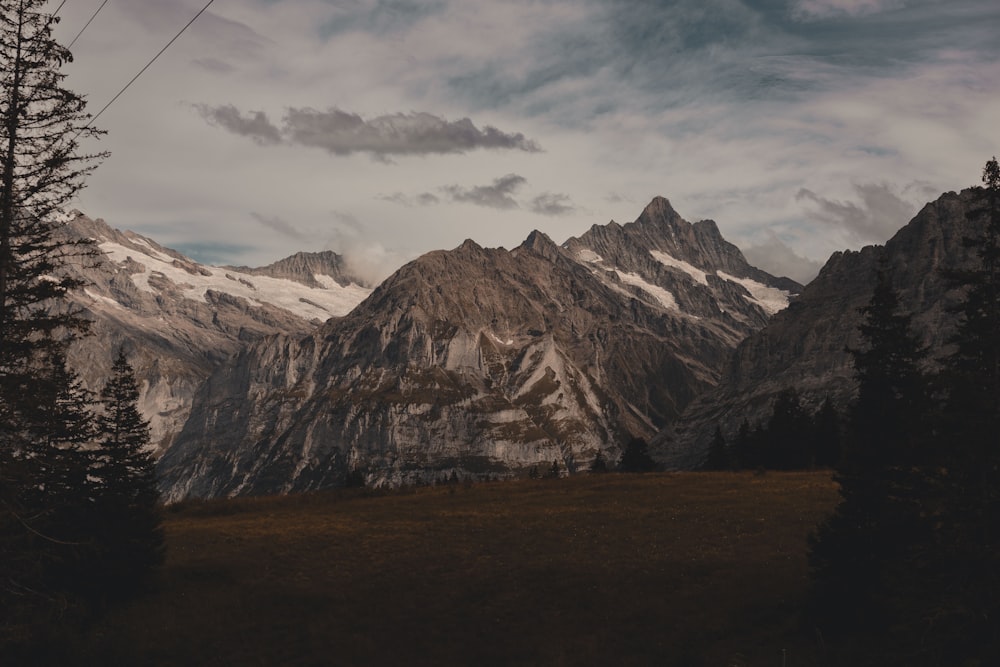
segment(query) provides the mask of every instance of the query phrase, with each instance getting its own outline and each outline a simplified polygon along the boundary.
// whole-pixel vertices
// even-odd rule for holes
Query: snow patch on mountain
[[[717,274],[724,279],[741,285],[749,292],[749,296],[744,297],[749,301],[756,303],[770,315],[774,314],[784,309],[789,305],[790,295],[788,291],[770,287],[757,281],[747,278],[738,278],[721,271]]]
[[[602,257],[594,251],[585,248],[577,251],[577,258],[581,261],[588,263],[599,263],[603,261]]]
[[[169,263],[174,259],[156,250],[152,245],[142,238],[137,236],[135,236],[129,239],[135,245],[143,246],[147,250],[143,250],[144,254],[159,260]]]
[[[666,253],[656,250],[651,250],[650,253],[656,260],[665,265],[670,267],[679,269],[691,276],[696,282],[706,286],[708,285],[707,276],[706,272],[685,261],[677,259]]]
[[[117,301],[111,298],[95,293],[85,287],[83,291],[86,295],[95,301],[100,301],[115,309],[122,310],[126,309]]]
[[[268,304],[279,307],[306,320],[325,320],[332,316],[343,316],[368,295],[369,289],[352,283],[344,288],[329,276],[315,276],[322,288],[309,287],[290,280],[259,275],[244,274],[237,271],[199,265],[196,271],[186,269],[182,263],[150,248],[141,252],[111,241],[104,241],[98,246],[111,260],[120,265],[126,264],[130,259],[143,265],[146,270],[131,276],[136,288],[155,294],[161,291],[149,283],[151,278],[155,281],[164,279],[176,285],[183,298],[207,303],[206,293],[211,290],[243,298],[253,304]],[[132,239],[133,243],[148,246],[139,239]]]
[[[664,288],[651,284],[635,273],[627,273],[616,269],[615,271],[622,282],[637,287],[651,296],[664,308],[671,310],[680,311],[679,307],[673,294]]]
[[[505,346],[509,346],[513,345],[514,341],[509,338],[505,340],[501,338],[491,331],[490,330],[489,335],[493,341],[500,345]]]

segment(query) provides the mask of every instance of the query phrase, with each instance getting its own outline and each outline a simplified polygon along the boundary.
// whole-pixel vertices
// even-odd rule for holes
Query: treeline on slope
[[[819,409],[810,412],[794,388],[786,388],[776,397],[770,417],[764,422],[751,426],[747,419],[742,422],[737,432],[727,439],[720,427],[716,427],[703,468],[707,470],[745,470],[750,469],[793,470],[834,467],[840,460],[845,421],[830,399],[825,400]]]
[[[649,455],[649,446],[645,439],[633,436],[623,449],[618,462],[610,461],[600,449],[585,471],[590,474],[600,474],[612,472],[635,473],[653,472],[659,469],[659,464]],[[452,486],[462,484],[468,486],[478,482],[497,482],[508,479],[497,474],[485,477],[474,475],[462,475],[455,468],[449,472],[443,471],[431,482],[416,482],[412,487],[431,486]],[[548,465],[532,465],[525,475],[528,480],[548,479],[559,479],[575,473],[565,461],[554,460]],[[349,488],[363,488],[367,485],[365,472],[357,467],[348,474],[345,486]]]
[[[982,221],[983,235],[964,240],[976,252],[978,266],[946,275],[950,285],[965,295],[953,311],[958,327],[944,355],[929,365],[930,353],[912,330],[910,315],[900,312],[900,300],[884,265],[859,328],[864,345],[852,352],[859,393],[850,408],[843,453],[835,469],[843,501],[813,537],[810,558],[814,581],[809,620],[830,648],[830,660],[836,664],[977,665],[995,664],[1000,653],[1000,168],[995,158],[986,163],[976,205],[968,214]]]
[[[87,333],[88,323],[67,303],[66,294],[83,286],[60,269],[69,261],[84,261],[95,252],[89,241],[66,242],[56,233],[65,209],[104,154],[80,154],[77,140],[101,134],[90,126],[83,98],[61,87],[60,67],[72,56],[50,36],[57,19],[46,12],[44,0],[0,4],[0,145],[0,653],[11,664],[70,664],[68,657],[57,655],[67,635],[109,604],[137,592],[164,555],[153,463],[145,451],[150,432],[138,409],[138,386],[124,353],[120,353],[99,396],[87,390],[66,361],[67,345]]]

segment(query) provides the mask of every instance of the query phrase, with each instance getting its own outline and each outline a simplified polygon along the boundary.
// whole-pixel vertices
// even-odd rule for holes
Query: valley
[[[424,665],[447,664],[520,665],[777,665],[785,649],[789,665],[819,665],[815,638],[797,627],[800,605],[807,588],[806,537],[835,504],[837,495],[827,472],[763,475],[720,473],[579,475],[568,479],[443,486],[393,491],[350,490],[272,498],[245,498],[181,503],[165,512],[169,556],[153,593],[115,612],[76,646],[75,664],[146,664]]]

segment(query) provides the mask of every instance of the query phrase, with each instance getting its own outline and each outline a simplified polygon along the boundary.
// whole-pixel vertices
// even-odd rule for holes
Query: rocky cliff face
[[[120,231],[75,212],[62,230],[70,237],[95,239],[99,256],[70,268],[88,281],[88,285],[73,301],[93,323],[94,335],[82,340],[70,350],[70,360],[91,388],[98,389],[106,377],[118,348],[124,345],[141,385],[140,408],[151,422],[153,441],[158,453],[166,449],[188,419],[192,398],[204,379],[246,344],[279,333],[304,335],[330,317],[344,315],[371,291],[342,272],[340,258],[332,253],[300,254],[269,267],[247,271],[205,266],[138,234]]]
[[[798,285],[751,268],[711,221],[692,225],[682,220],[664,199],[657,198],[633,224],[598,227],[560,247],[538,231],[513,250],[483,248],[469,240],[455,250],[432,252],[398,270],[345,318],[332,320],[306,338],[272,337],[251,346],[209,378],[197,396],[192,414],[176,443],[159,462],[167,498],[304,491],[342,483],[351,471],[360,471],[371,485],[426,481],[455,470],[462,476],[510,476],[556,461],[571,472],[589,464],[599,450],[613,461],[629,435],[651,436],[676,417],[694,396],[715,385],[731,348],[786,303]]]
[[[768,325],[739,344],[718,387],[698,397],[686,410],[682,418],[656,438],[653,450],[670,466],[684,468],[701,464],[717,424],[731,441],[744,418],[752,424],[769,416],[775,396],[785,388],[796,388],[807,405],[816,409],[828,395],[840,407],[846,406],[856,390],[851,357],[845,348],[859,346],[860,309],[870,301],[880,260],[884,260],[905,311],[912,313],[914,329],[933,350],[941,350],[954,330],[954,315],[947,309],[961,296],[948,290],[941,271],[969,266],[974,254],[962,240],[982,233],[966,216],[972,201],[973,191],[959,193],[948,193],[926,206],[884,246],[869,246],[859,252],[837,252],[789,308],[775,315]]]

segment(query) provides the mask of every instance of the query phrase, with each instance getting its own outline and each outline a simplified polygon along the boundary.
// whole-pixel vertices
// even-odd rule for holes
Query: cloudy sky
[[[467,237],[487,246],[515,247],[535,228],[561,242],[595,224],[632,221],[654,195],[665,195],[688,221],[709,218],[761,268],[803,280],[811,278],[832,251],[885,241],[929,199],[977,183],[984,163],[1000,149],[1000,3],[990,0],[218,0],[96,123],[108,133],[99,146],[112,152],[79,200],[81,210],[212,263],[263,265],[299,250],[332,249],[350,256],[357,270],[377,279],[424,251],[457,246]],[[110,0],[73,46],[75,61],[66,67],[68,87],[86,95],[96,113],[208,0]],[[66,0],[57,34],[65,44],[74,38],[103,0]]]

